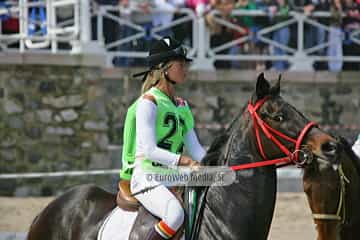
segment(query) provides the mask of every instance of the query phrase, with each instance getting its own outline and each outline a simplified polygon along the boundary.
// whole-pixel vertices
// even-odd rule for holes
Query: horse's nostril
[[[321,145],[321,149],[324,154],[325,155],[329,157],[334,157],[336,155],[337,151],[337,143],[329,141],[330,142],[327,142]]]

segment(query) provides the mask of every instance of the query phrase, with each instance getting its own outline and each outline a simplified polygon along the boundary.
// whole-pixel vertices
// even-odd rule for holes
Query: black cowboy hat
[[[143,82],[146,78],[146,75],[152,70],[156,68],[157,65],[161,63],[165,63],[169,61],[178,59],[182,59],[189,62],[193,60],[187,57],[187,53],[186,48],[184,48],[180,42],[168,36],[166,36],[159,40],[154,40],[150,46],[149,53],[147,60],[150,70],[146,70],[146,71],[134,74],[133,77],[143,76]]]
[[[165,63],[171,60],[180,59],[182,59],[189,62],[193,60],[186,57],[187,53],[187,52],[180,42],[168,36],[158,40],[156,40],[151,44],[149,52],[148,61],[149,67],[153,67],[161,63]]]

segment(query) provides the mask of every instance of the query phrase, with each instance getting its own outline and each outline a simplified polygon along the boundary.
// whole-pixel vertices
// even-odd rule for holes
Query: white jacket
[[[154,2],[156,11],[157,10],[161,12],[155,12],[153,15],[153,25],[156,26],[165,26],[169,24],[173,19],[174,12],[175,12],[177,8],[183,7],[185,4],[185,0],[155,0]]]

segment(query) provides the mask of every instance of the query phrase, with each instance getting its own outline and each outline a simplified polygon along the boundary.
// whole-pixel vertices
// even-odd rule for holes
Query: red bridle
[[[256,135],[258,148],[263,159],[263,161],[259,162],[230,166],[233,171],[240,170],[258,167],[279,164],[283,165],[293,163],[299,166],[303,165],[304,163],[299,161],[299,153],[302,141],[306,135],[312,127],[316,126],[316,122],[309,122],[303,129],[297,139],[294,139],[276,130],[271,127],[260,118],[257,111],[266,101],[269,97],[266,97],[256,102],[255,106],[249,103],[247,108],[252,118],[253,122],[254,130]],[[269,160],[266,155],[264,149],[261,139],[260,132],[260,128],[265,136],[278,146],[281,151],[287,156],[285,157]],[[276,136],[277,136],[291,143],[295,144],[295,149],[293,153],[285,146],[280,142]]]

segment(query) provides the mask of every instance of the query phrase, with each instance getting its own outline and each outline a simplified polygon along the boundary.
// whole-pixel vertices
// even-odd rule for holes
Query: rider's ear
[[[257,99],[261,99],[268,95],[269,93],[270,87],[270,83],[265,79],[264,74],[265,73],[262,73],[258,76],[256,86],[256,93]]]
[[[271,86],[270,93],[271,95],[276,96],[280,95],[280,83],[282,75],[280,73],[278,79],[276,83],[272,88]]]

